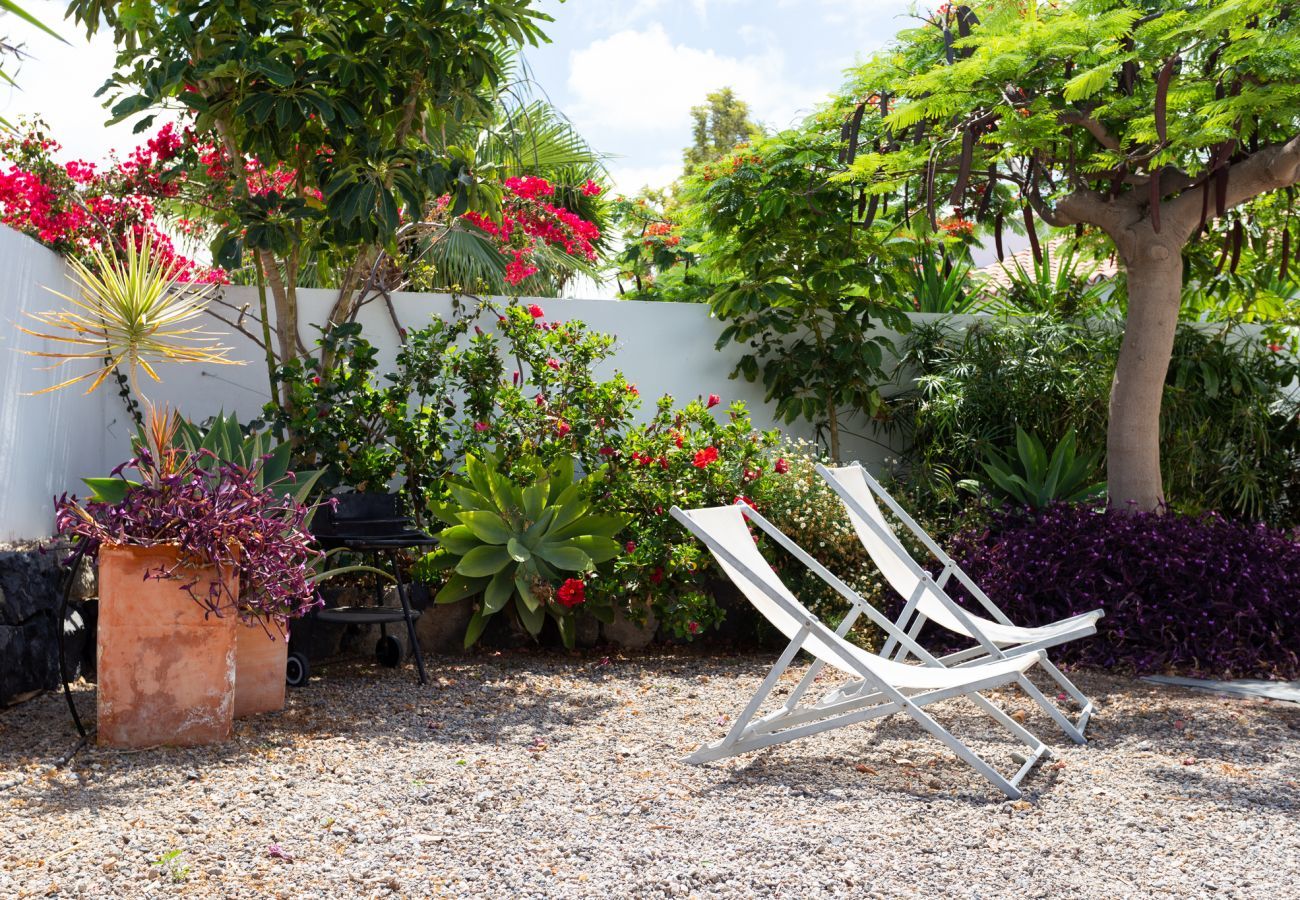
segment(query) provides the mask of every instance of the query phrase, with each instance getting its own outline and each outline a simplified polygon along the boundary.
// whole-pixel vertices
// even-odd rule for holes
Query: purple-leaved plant
[[[1213,514],[1194,516],[1140,512],[1111,512],[1089,505],[1054,504],[1035,512],[1010,510],[995,514],[989,527],[959,533],[953,540],[952,555],[1016,624],[1034,626],[1099,607],[1107,611],[1096,636],[1053,649],[1053,657],[1070,662],[1148,673],[1182,672],[1233,677],[1299,677],[1300,669],[1300,545],[1295,536],[1263,526],[1237,523]]]
[[[125,480],[124,472],[132,469],[142,477],[138,484],[132,479],[120,500],[79,500],[66,494],[56,500],[56,529],[61,536],[80,539],[92,561],[104,545],[160,546],[173,545],[179,549],[179,564],[147,573],[145,577],[177,579],[198,604],[218,616],[235,610],[246,620],[265,620],[282,628],[289,619],[302,616],[320,603],[310,577],[312,567],[324,557],[305,526],[313,508],[298,502],[282,488],[258,488],[259,462],[250,468],[218,463],[210,453],[188,456],[164,442],[162,450],[137,447],[137,457],[114,469],[113,476]],[[232,569],[239,574],[239,597],[229,596],[228,588],[219,581],[202,583],[194,577],[194,569],[209,566]]]

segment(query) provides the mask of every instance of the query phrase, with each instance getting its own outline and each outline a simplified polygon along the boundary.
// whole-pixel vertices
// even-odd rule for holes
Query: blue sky
[[[904,25],[911,4],[902,0],[570,0],[545,0],[540,7],[556,18],[547,30],[554,42],[526,54],[537,82],[597,149],[610,155],[609,166],[620,189],[631,193],[643,184],[662,185],[679,171],[681,150],[690,139],[689,108],[721,86],[732,86],[763,123],[779,129],[797,122],[842,83],[844,70],[882,45]]]
[[[633,192],[644,184],[663,185],[679,170],[681,149],[689,140],[689,108],[719,86],[732,86],[765,124],[779,128],[796,122],[841,83],[843,70],[882,45],[903,25],[911,4],[905,0],[567,0],[542,0],[540,7],[557,19],[546,28],[553,42],[526,54],[537,84],[567,114],[596,148],[609,156],[608,164],[620,191]],[[102,37],[89,44],[62,17],[62,0],[27,0],[26,7],[69,38],[65,46],[8,15],[0,22],[0,32],[26,44],[31,56],[19,74],[20,91],[0,86],[0,114],[8,118],[37,113],[44,116],[70,155],[100,159],[111,149],[127,150],[138,142],[127,126],[104,129],[105,112],[92,96],[112,68],[113,46]]]

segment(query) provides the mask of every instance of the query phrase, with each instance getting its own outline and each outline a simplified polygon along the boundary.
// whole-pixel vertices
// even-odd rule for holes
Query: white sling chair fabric
[[[860,463],[837,468],[818,465],[817,470],[839,496],[851,522],[867,552],[889,584],[907,603],[897,626],[916,638],[927,619],[949,631],[975,640],[978,646],[939,659],[946,664],[968,664],[974,661],[1015,656],[1020,652],[1035,651],[1094,634],[1104,611],[1095,610],[1039,627],[1016,627],[941,548],[907,515]],[[937,582],[911,557],[884,516],[875,498],[880,497],[944,567]],[[1093,709],[1091,702],[1053,665],[1044,658],[1043,669],[1083,708],[1076,722],[1062,729],[1077,743],[1084,743],[1083,732]],[[980,616],[958,605],[943,588],[949,577],[956,577],[994,618]],[[897,644],[891,640],[883,651],[887,656]],[[903,658],[907,651],[898,648]]]
[[[906,713],[1011,798],[1020,797],[1019,782],[1050,749],[978,692],[1012,682],[1033,695],[1037,693],[1023,673],[1038,662],[1041,656],[1032,653],[958,669],[945,668],[885,618],[746,505],[689,510],[674,507],[671,514],[706,545],[724,571],[751,604],[791,642],[723,740],[701,748],[686,761],[700,763],[742,753],[838,727],[898,712]],[[921,709],[930,702],[965,695],[1032,750],[1019,771],[1009,779],[997,772]],[[823,624],[788,589],[757,548],[745,522],[748,517],[853,603],[854,610],[836,633]],[[879,657],[845,641],[842,636],[858,613],[866,613],[919,657],[925,665],[912,665]],[[755,714],[801,648],[816,658],[813,666],[777,711],[756,719]],[[824,663],[844,672],[856,679],[816,702],[799,706],[799,701]]]

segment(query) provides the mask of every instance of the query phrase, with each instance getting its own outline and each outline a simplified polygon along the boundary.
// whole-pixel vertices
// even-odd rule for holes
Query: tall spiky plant
[[[50,331],[38,331],[17,326],[23,333],[80,349],[58,352],[50,350],[27,350],[28,355],[57,360],[50,369],[83,360],[95,362],[95,368],[34,393],[41,394],[90,380],[86,393],[94,392],[115,369],[126,368],[133,392],[140,394],[137,371],[142,368],[156,383],[162,381],[154,367],[158,362],[191,362],[226,365],[243,363],[226,357],[232,348],[220,345],[217,336],[192,323],[204,314],[216,285],[196,285],[180,282],[180,265],[160,258],[146,234],[138,249],[130,242],[122,254],[101,250],[93,251],[88,260],[68,259],[80,297],[46,288],[70,304],[71,308],[27,314]]]

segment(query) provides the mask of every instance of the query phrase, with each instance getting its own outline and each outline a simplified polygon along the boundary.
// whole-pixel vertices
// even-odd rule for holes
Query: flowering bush
[[[204,608],[218,615],[234,610],[245,618],[266,619],[282,627],[287,620],[303,615],[319,603],[308,572],[322,557],[305,526],[311,510],[282,489],[261,486],[261,460],[246,468],[232,463],[213,464],[211,453],[188,454],[173,443],[179,420],[154,417],[147,446],[136,446],[136,457],[116,468],[112,478],[94,481],[95,496],[83,502],[65,494],[56,502],[56,529],[61,536],[80,539],[93,560],[103,545],[177,546],[180,559],[175,566],[146,573],[149,578],[182,580],[184,589]],[[221,581],[202,584],[192,576],[194,568],[210,566],[239,572],[239,597],[230,596]],[[141,481],[130,481],[123,473],[134,469]]]
[[[551,201],[556,195],[556,186],[547,179],[535,176],[506,178],[500,223],[479,212],[470,211],[463,214],[462,218],[493,237],[499,243],[499,252],[511,258],[505,269],[505,279],[508,284],[516,287],[541,270],[534,259],[541,245],[559,248],[569,256],[589,263],[597,261],[597,254],[594,245],[601,237],[598,227],[572,211]],[[583,196],[597,196],[604,190],[589,179],[581,188]],[[439,202],[445,208],[449,197]]]
[[[159,204],[177,196],[186,173],[180,159],[183,138],[170,123],[123,161],[112,159],[103,165],[77,160],[60,163],[54,158],[62,146],[45,134],[41,123],[32,123],[24,133],[5,133],[0,139],[0,222],[29,235],[62,255],[83,258],[104,246],[120,251],[129,243],[137,250],[147,238],[164,267],[177,270],[183,282],[225,282],[223,270],[202,265],[180,253],[158,224]]]
[[[1146,672],[1184,671],[1233,677],[1253,676],[1291,678],[1300,676],[1300,551],[1296,537],[1264,526],[1235,523],[1213,514],[1199,515],[1108,512],[1091,506],[1057,504],[1036,512],[996,512],[989,527],[964,530],[953,542],[953,555],[1013,621],[1031,627],[1102,606],[1106,612],[1096,637],[1062,646],[1052,652],[1067,661]]]
[[[672,396],[661,398],[651,423],[628,430],[620,450],[612,456],[607,492],[600,502],[603,508],[629,514],[632,520],[623,533],[624,553],[615,560],[612,573],[600,579],[599,589],[624,598],[636,610],[640,600],[651,604],[664,629],[678,637],[690,638],[722,622],[723,614],[713,595],[719,576],[714,573],[707,550],[667,514],[673,504],[685,508],[731,504],[740,498],[764,506],[775,478],[768,450],[777,445],[777,432],[756,432],[742,403],[733,404],[721,422],[709,410],[719,402],[714,394],[708,400],[697,399],[676,410]]]
[[[394,477],[403,474],[415,514],[444,498],[442,479],[465,453],[495,448],[508,470],[517,460],[535,455],[545,462],[575,454],[589,473],[610,459],[639,401],[637,389],[618,374],[600,381],[592,370],[613,354],[614,337],[589,331],[581,322],[549,322],[540,306],[512,304],[502,308],[486,301],[445,321],[434,319],[427,327],[407,333],[394,372],[379,378],[377,354],[355,322],[336,327],[319,340],[329,353],[294,361],[278,371],[291,399],[287,411],[271,403],[264,410],[271,421],[299,437],[295,466],[326,469],[324,484],[382,491]],[[335,362],[326,370],[319,359],[326,355]]]

